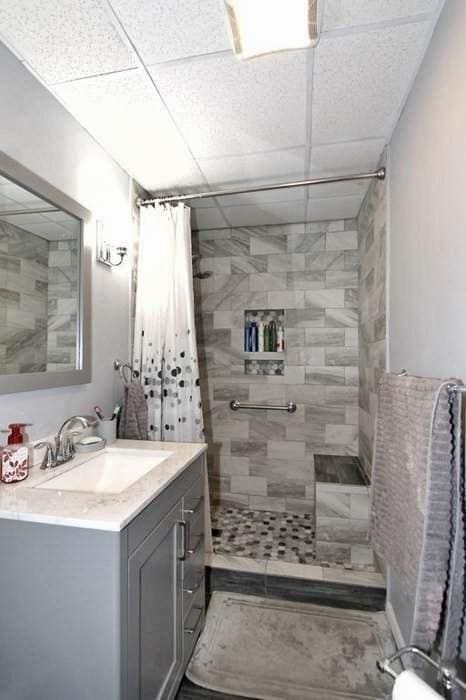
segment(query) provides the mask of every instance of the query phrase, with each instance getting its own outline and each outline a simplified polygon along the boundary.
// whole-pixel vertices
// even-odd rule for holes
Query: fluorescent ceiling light
[[[228,19],[233,41],[234,52],[241,60],[273,52],[315,46],[318,42],[322,16],[323,0],[224,0]]]

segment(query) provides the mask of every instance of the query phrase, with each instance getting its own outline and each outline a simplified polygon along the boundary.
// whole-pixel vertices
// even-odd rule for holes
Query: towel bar
[[[415,646],[410,645],[401,648],[391,656],[377,662],[377,667],[382,673],[386,673],[394,679],[398,676],[397,672],[392,669],[391,664],[400,659],[406,654],[412,654],[421,658],[433,667],[440,673],[443,686],[446,691],[451,691],[454,685],[463,690],[466,690],[466,683],[462,681],[449,669],[441,665],[431,658],[427,653]]]
[[[256,410],[266,410],[285,411],[289,413],[295,413],[297,409],[295,402],[289,402],[288,404],[282,405],[246,403],[247,402],[240,402],[236,400],[232,400],[230,403],[231,410],[236,411],[241,409]]]

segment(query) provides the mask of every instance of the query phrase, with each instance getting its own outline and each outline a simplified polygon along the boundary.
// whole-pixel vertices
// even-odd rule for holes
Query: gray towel
[[[410,643],[430,651],[438,635],[447,581],[447,572],[452,531],[452,436],[448,384],[439,380],[386,374],[381,380],[374,452],[371,515],[371,532],[375,551],[402,579],[414,613]]]
[[[130,383],[125,386],[125,394],[122,413],[119,426],[119,437],[125,439],[144,440],[148,440],[148,412],[144,389],[140,383]]]
[[[452,402],[451,409],[451,414],[454,431],[454,436],[452,472],[452,498],[451,521],[453,530],[448,569],[447,594],[445,601],[444,625],[440,648],[441,656],[443,663],[451,666],[461,654],[461,643],[464,632],[465,587],[465,579],[464,574],[465,564],[464,479],[464,445],[462,437],[462,419],[461,402],[455,398]]]

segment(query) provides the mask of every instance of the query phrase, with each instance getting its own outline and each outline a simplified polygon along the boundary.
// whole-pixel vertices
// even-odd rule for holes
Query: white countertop
[[[121,493],[113,494],[62,491],[36,487],[51,479],[76,467],[90,458],[93,454],[79,454],[71,461],[59,467],[48,470],[41,470],[38,465],[31,467],[29,477],[22,482],[11,484],[0,483],[0,518],[111,531],[120,531],[198,457],[208,449],[205,444],[178,443],[124,440],[117,440],[111,447],[160,451],[166,451],[173,454]]]

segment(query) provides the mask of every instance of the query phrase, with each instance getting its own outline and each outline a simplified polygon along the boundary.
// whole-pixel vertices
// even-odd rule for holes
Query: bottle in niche
[[[251,331],[250,344],[251,348],[250,351],[253,352],[257,352],[258,350],[258,328],[256,322],[252,322],[251,325]]]
[[[269,351],[272,352],[276,352],[277,346],[277,329],[276,324],[274,320],[271,320],[269,324]]]
[[[13,423],[8,426],[10,432],[7,440],[8,444],[2,449],[1,456],[1,461],[0,480],[6,483],[11,483],[24,480],[29,475],[29,460],[28,447],[24,443],[24,438],[23,431],[27,424],[17,423]]]
[[[269,324],[265,323],[267,324],[264,324],[264,334],[263,338],[264,352],[268,352],[269,350]]]
[[[244,330],[244,351],[249,353],[250,349],[250,340],[251,332],[250,323],[248,322],[247,321]]]
[[[277,334],[277,352],[283,352],[284,350],[284,331],[282,326],[281,325],[278,327]]]
[[[264,332],[265,328],[264,323],[260,320],[258,327],[258,351],[260,352],[264,352]]]

